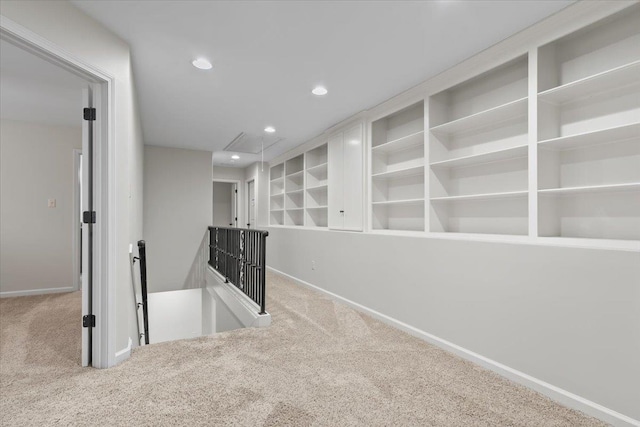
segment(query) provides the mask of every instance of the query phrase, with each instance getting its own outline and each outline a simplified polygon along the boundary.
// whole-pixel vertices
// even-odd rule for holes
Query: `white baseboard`
[[[75,291],[74,286],[68,286],[66,287],[55,288],[35,289],[30,290],[10,291],[4,291],[0,292],[0,298],[27,296],[39,295],[43,294],[60,293],[71,292]]]
[[[342,302],[377,319],[466,359],[511,380],[534,390],[570,408],[578,410],[584,413],[616,426],[640,426],[640,421],[615,411],[524,373],[445,340],[362,305],[271,267],[267,267],[268,270],[286,277],[302,285],[313,289]]]
[[[132,348],[132,340],[130,336],[129,338],[127,347],[115,353],[115,363],[116,365],[129,358],[131,354]]]

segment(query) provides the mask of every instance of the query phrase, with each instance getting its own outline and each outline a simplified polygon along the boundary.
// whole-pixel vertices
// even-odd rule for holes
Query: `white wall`
[[[145,146],[144,161],[144,233],[147,251],[147,268],[149,292],[158,292],[182,289],[198,250],[212,218],[211,167],[212,152],[150,146]]]
[[[245,195],[246,193],[246,183],[254,179],[255,183],[255,189],[254,187],[256,202],[256,220],[258,228],[265,228],[268,226],[269,210],[269,165],[267,164],[262,165],[259,161],[245,168],[244,181],[245,179]]]
[[[212,192],[213,200],[213,215],[211,225],[222,227],[227,227],[233,224],[232,213],[232,197],[233,185],[232,183],[218,182],[213,182]]]
[[[73,149],[80,149],[82,145],[82,132],[80,127],[45,125],[16,121],[2,120],[0,126],[0,295],[7,296],[56,291],[71,291],[73,286],[72,265],[72,217],[74,206],[74,176]],[[48,199],[56,199],[56,208],[48,208]]]
[[[479,242],[330,231],[320,231],[270,227],[267,242],[267,262],[269,266],[503,364],[636,419],[640,419],[640,317],[640,254],[632,252]],[[317,269],[311,270],[312,260]]]
[[[130,337],[135,338],[137,333],[128,251],[129,243],[134,243],[142,237],[142,152],[143,140],[140,125],[128,45],[97,22],[66,1],[49,0],[41,1],[15,1],[3,0],[0,14],[21,25],[87,63],[115,77],[115,94],[113,107],[115,135],[115,169],[118,174],[115,190],[115,202],[117,209],[115,221],[116,257],[116,277],[111,278],[115,284],[116,292],[115,298],[117,318],[115,352],[127,348]]]

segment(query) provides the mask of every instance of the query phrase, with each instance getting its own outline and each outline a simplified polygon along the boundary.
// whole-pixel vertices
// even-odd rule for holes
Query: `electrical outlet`
[[[311,266],[312,270],[315,270],[316,269],[316,265],[315,261],[312,261]]]
[[[48,199],[48,208],[55,208],[56,206],[56,199]]]

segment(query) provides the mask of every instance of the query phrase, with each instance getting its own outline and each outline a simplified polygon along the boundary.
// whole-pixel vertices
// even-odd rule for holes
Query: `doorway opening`
[[[12,170],[3,166],[2,197],[18,196],[15,200],[3,204],[2,227],[12,218],[4,215],[4,208],[13,211],[14,219],[25,219],[40,214],[44,219],[31,218],[28,226],[19,227],[21,242],[27,242],[26,231],[35,231],[36,236],[24,252],[14,245],[2,250],[2,279],[0,283],[0,296],[7,297],[55,293],[60,298],[80,288],[76,293],[82,306],[75,312],[69,312],[70,326],[81,340],[78,344],[80,356],[75,362],[87,366],[105,368],[116,364],[115,343],[115,281],[115,266],[111,249],[114,243],[113,233],[107,233],[108,225],[115,212],[108,193],[115,188],[114,174],[108,172],[114,161],[109,155],[109,143],[113,134],[109,120],[113,86],[113,78],[70,55],[65,51],[4,16],[0,24],[0,42],[2,46],[2,113],[11,115],[1,118],[12,121],[13,126],[2,126],[3,131],[10,132],[27,127],[34,143],[21,145],[17,150],[27,150],[20,178],[5,180],[4,174]],[[19,274],[35,272],[47,276],[42,279],[5,280],[6,266],[24,265]],[[78,142],[65,148],[62,161],[66,164],[62,172],[47,175],[47,171],[60,164],[56,155],[46,155],[47,150],[59,149],[72,140]],[[48,251],[46,233],[63,232],[66,236],[63,243]],[[74,150],[82,150],[82,189],[79,193],[74,176],[78,171]],[[47,127],[64,127],[70,134],[57,142]],[[66,269],[64,282],[55,281],[50,277],[56,268]],[[14,132],[10,139],[3,136],[3,143],[25,137],[26,133]],[[17,165],[18,154],[5,156],[8,144],[1,157]],[[78,193],[82,208],[89,214],[79,215],[76,200]],[[3,228],[2,243],[13,241]],[[19,186],[35,184],[35,194]],[[38,268],[23,263],[38,259]],[[55,122],[66,118],[74,122],[66,125]],[[81,232],[76,226],[80,218],[84,224]],[[45,228],[46,219],[55,223]],[[59,256],[64,256],[67,261],[57,262]],[[87,179],[95,171],[93,182]],[[76,251],[83,253],[80,261]],[[26,210],[30,202],[35,206]],[[37,249],[45,253],[34,254]],[[21,72],[15,67],[24,67]],[[25,216],[18,212],[25,210]]]
[[[222,181],[214,180],[212,187],[212,201],[213,205],[212,214],[212,225],[219,227],[238,227],[239,209],[238,202],[239,196],[238,192],[240,181]]]

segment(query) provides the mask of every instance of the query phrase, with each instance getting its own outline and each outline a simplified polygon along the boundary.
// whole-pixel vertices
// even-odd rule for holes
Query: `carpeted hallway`
[[[6,299],[0,300],[1,345],[0,350],[0,423],[4,426],[69,425],[140,425],[343,426],[347,425],[452,426],[596,426],[602,423],[559,405],[540,395],[364,315],[277,275],[269,274],[267,307],[274,317],[272,326],[265,329],[244,329],[196,339],[164,343],[137,349],[129,360],[110,370],[84,369],[80,367],[79,293]]]

